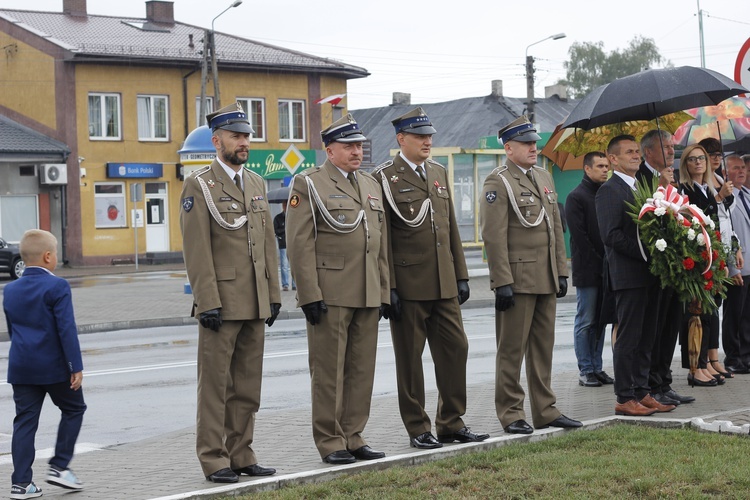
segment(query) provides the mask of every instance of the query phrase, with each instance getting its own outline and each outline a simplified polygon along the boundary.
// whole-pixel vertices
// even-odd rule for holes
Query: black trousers
[[[639,401],[650,392],[649,378],[652,349],[656,336],[659,306],[659,285],[615,291],[618,323],[618,330],[613,355],[615,379],[614,388],[618,403],[624,403],[630,400]]]
[[[683,306],[671,288],[659,290],[659,307],[656,334],[651,356],[651,366],[649,376],[649,383],[652,393],[663,393],[671,390],[672,376],[671,367],[682,322]]]
[[[726,299],[724,303],[722,329],[722,341],[725,354],[724,364],[735,366],[741,363],[746,365],[750,364],[750,292],[750,276],[743,276],[744,282],[743,286],[728,286]]]

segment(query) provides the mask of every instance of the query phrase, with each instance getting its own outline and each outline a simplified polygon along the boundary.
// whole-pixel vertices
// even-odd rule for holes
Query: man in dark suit
[[[265,324],[271,326],[279,312],[281,300],[278,279],[278,264],[275,239],[263,178],[243,167],[248,157],[249,137],[253,131],[240,104],[236,102],[205,117],[213,133],[211,140],[218,153],[212,164],[187,177],[183,188],[180,221],[184,241],[183,250],[187,273],[193,292],[193,315],[199,318],[196,443],[197,455],[207,480],[219,483],[236,483],[240,474],[263,476],[275,473],[275,469],[259,465],[252,447],[255,419],[260,403]]]
[[[659,286],[640,250],[636,226],[627,210],[626,202],[633,202],[636,182],[635,176],[640,164],[639,148],[633,136],[623,135],[612,138],[607,149],[607,154],[613,169],[613,176],[598,190],[595,200],[598,223],[609,267],[609,279],[615,294],[618,327],[617,340],[614,347],[614,386],[617,399],[615,410],[616,415],[645,416],[660,411],[672,411],[676,406],[661,404],[650,395],[649,374],[652,349],[657,327]]]
[[[488,175],[483,186],[480,207],[481,227],[490,273],[490,285],[495,293],[497,354],[496,360],[495,405],[498,418],[506,433],[531,434],[534,430],[525,419],[524,402],[525,394],[520,382],[522,365],[525,361],[533,425],[537,428],[556,427],[570,428],[582,426],[581,422],[567,417],[555,407],[556,397],[551,387],[551,375],[557,298],[564,297],[567,292],[567,264],[557,195],[551,174],[544,169],[536,166],[537,154],[536,141],[541,139],[526,116],[521,116],[498,131],[506,152],[507,161]]]
[[[420,106],[391,121],[401,150],[394,158],[379,166],[375,174],[385,191],[390,270],[391,304],[388,312],[396,361],[400,413],[410,438],[410,446],[429,449],[441,447],[442,443],[483,441],[490,435],[472,433],[461,418],[466,412],[466,368],[468,353],[468,340],[463,328],[460,305],[469,298],[468,275],[446,168],[429,158],[435,129]],[[439,398],[438,411],[435,421],[437,440],[431,432],[432,424],[425,408],[425,395],[422,356],[427,341],[434,363]]]
[[[649,381],[652,397],[665,405],[678,405],[695,401],[695,397],[679,395],[671,386],[672,380],[671,364],[673,359],[683,315],[683,305],[670,287],[659,290],[659,315],[656,332],[656,338],[653,343]],[[651,184],[658,178],[658,185],[665,187],[674,181],[674,170],[675,150],[672,136],[668,131],[654,129],[648,132],[641,138],[640,147],[643,159],[635,176],[637,181],[644,180]]]
[[[324,164],[295,176],[291,185],[286,229],[287,245],[293,278],[297,285],[297,300],[306,317],[312,396],[312,425],[315,444],[324,463],[340,464],[383,458],[385,454],[370,447],[362,434],[369,417],[373,386],[377,346],[379,313],[383,304],[388,304],[390,291],[387,256],[387,237],[381,187],[371,175],[361,170],[363,134],[349,113],[321,132],[327,158]]]

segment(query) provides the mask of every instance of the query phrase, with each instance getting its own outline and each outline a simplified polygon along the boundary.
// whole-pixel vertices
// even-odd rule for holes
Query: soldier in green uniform
[[[420,106],[392,121],[401,151],[391,160],[377,167],[375,175],[381,183],[386,201],[386,214],[389,244],[391,303],[386,314],[390,321],[396,364],[400,414],[410,438],[410,446],[418,448],[439,448],[443,443],[484,441],[490,435],[473,433],[461,420],[466,410],[466,368],[468,352],[468,341],[463,328],[460,305],[469,298],[468,274],[445,167],[429,158],[435,129]],[[432,433],[431,420],[425,409],[425,396],[422,355],[428,341],[435,367],[436,382],[439,393],[438,412],[435,421],[437,440]]]
[[[211,164],[186,178],[182,193],[180,220],[183,238],[183,253],[194,302],[192,315],[199,318],[196,445],[198,458],[207,480],[219,483],[237,482],[239,474],[258,476],[274,474],[276,469],[260,466],[252,449],[255,416],[260,404],[265,322],[270,327],[279,313],[281,301],[277,272],[278,266],[275,238],[263,178],[242,167],[248,158],[249,138],[253,131],[240,104],[235,103],[207,116],[208,125],[213,131],[212,141],[217,150],[217,157]]]
[[[521,116],[497,132],[506,150],[507,163],[493,170],[485,180],[480,203],[482,234],[490,270],[490,285],[495,293],[497,353],[496,362],[495,405],[498,418],[506,433],[531,434],[534,429],[527,423],[523,406],[525,394],[520,382],[520,372],[524,358],[534,427],[581,427],[581,423],[565,416],[555,407],[556,397],[551,388],[552,355],[554,343],[556,297],[563,297],[567,292],[567,265],[561,218],[557,203],[557,195],[551,175],[545,170],[535,166],[537,155],[536,142],[541,138],[526,117]]]
[[[309,363],[311,378],[313,439],[324,463],[339,464],[382,458],[386,455],[369,447],[362,434],[369,417],[376,357],[379,314],[382,305],[389,302],[389,286],[385,224],[381,189],[374,177],[359,170],[363,158],[362,143],[365,139],[351,115],[346,115],[321,132],[328,159],[323,165],[295,176],[291,186],[287,214],[287,247],[293,278],[297,285],[297,298],[307,320]]]

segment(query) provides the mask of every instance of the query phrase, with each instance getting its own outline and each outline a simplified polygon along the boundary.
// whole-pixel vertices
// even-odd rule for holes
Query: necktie
[[[533,174],[531,169],[529,169],[526,173],[527,178],[531,181],[534,186],[538,188],[538,187],[533,176]]]
[[[355,175],[352,171],[347,174],[347,177],[352,186],[357,192],[359,191],[358,187],[358,183],[356,179]]]
[[[423,181],[426,181],[426,176],[423,165],[418,165],[416,169],[416,171],[420,177]]]
[[[241,181],[240,175],[238,172],[234,177],[234,181],[237,187],[240,191],[243,191]]]

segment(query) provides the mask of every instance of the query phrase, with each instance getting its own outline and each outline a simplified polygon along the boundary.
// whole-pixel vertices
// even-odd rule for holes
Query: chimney
[[[491,83],[491,96],[494,97],[503,97],[503,91],[502,80],[492,80]]]
[[[63,0],[63,14],[71,16],[87,16],[87,11],[86,0]]]
[[[545,87],[545,98],[549,98],[555,96],[557,96],[560,100],[567,101],[568,98],[567,93],[567,86],[560,84],[556,84],[554,85]]]
[[[146,15],[147,21],[155,23],[174,24],[174,9],[172,1],[150,0],[146,2]]]
[[[397,92],[393,92],[393,100],[392,105],[411,105],[411,94],[409,93]]]

